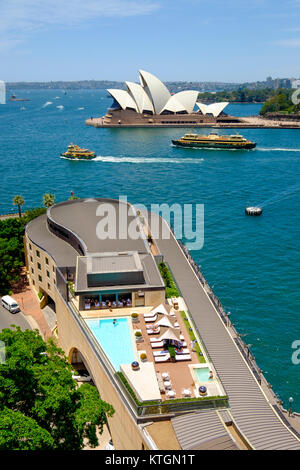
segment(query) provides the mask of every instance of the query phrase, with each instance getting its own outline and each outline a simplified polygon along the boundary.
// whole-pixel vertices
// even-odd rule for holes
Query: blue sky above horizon
[[[263,80],[268,76],[277,77],[300,77],[299,63],[300,43],[300,0],[288,0],[284,2],[277,0],[172,0],[66,0],[0,0],[0,79],[7,81],[33,81],[99,79],[137,81],[139,68],[150,71],[165,81],[177,80],[237,82]]]

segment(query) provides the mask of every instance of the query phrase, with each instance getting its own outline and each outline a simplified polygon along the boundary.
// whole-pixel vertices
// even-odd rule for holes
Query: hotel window
[[[45,259],[46,264],[49,265],[49,261],[47,257]]]
[[[33,279],[32,281],[33,285],[35,285],[35,281]]]
[[[40,257],[40,251],[36,250],[36,253],[37,257]]]
[[[41,264],[39,263],[37,263],[38,269],[42,270],[41,269]]]
[[[49,283],[48,282],[47,286],[50,291],[51,287]]]
[[[32,267],[31,270],[32,274],[34,274],[34,269]]]
[[[39,274],[38,278],[40,282],[42,282],[42,278]]]
[[[34,257],[30,256],[30,261],[33,262],[33,258]]]
[[[48,270],[45,272],[47,273],[47,277],[50,278],[50,274]]]
[[[54,265],[52,269],[53,271],[54,273],[55,271],[55,267]]]
[[[32,247],[30,243],[29,245],[29,249],[32,250]]]

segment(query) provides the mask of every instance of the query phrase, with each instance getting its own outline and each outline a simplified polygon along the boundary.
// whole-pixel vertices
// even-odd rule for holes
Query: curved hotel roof
[[[195,90],[185,90],[172,95],[162,81],[152,74],[145,71],[139,70],[140,84],[132,82],[125,81],[127,90],[117,89],[107,89],[108,93],[112,96],[120,108],[124,110],[129,109],[133,110],[140,114],[145,113],[149,113],[155,115],[173,113],[181,113],[192,114],[196,104],[203,115],[210,114],[217,118],[229,102],[217,103],[206,105],[197,101],[199,92]]]

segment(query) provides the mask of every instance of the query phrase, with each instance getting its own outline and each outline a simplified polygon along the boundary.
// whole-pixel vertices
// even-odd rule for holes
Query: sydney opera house
[[[165,85],[155,76],[148,72],[140,70],[139,72],[140,84],[126,81],[126,90],[122,89],[108,89],[107,91],[113,99],[113,103],[103,118],[87,120],[87,123],[96,127],[159,127],[163,126],[170,127],[202,126],[206,124],[228,123],[239,122],[238,118],[225,114],[224,110],[229,103],[223,102],[206,105],[198,101],[199,92],[195,90],[185,90],[172,95]]]

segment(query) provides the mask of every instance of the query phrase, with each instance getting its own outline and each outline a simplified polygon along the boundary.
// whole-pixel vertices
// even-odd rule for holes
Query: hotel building
[[[56,314],[58,342],[76,371],[87,370],[102,399],[114,405],[115,413],[107,422],[116,449],[191,449],[300,449],[300,439],[285,424],[261,386],[261,378],[243,355],[233,337],[197,276],[188,257],[169,228],[170,239],[150,238],[151,227],[146,224],[147,217],[125,202],[107,199],[78,199],[57,204],[49,208],[46,214],[31,221],[26,227],[24,240],[27,272],[31,287],[42,296],[41,306],[50,301]],[[171,271],[182,294],[176,299],[166,299],[166,291],[159,267],[162,261]],[[102,236],[109,209],[116,215],[115,236]],[[119,221],[124,210],[127,215],[127,229],[138,236],[127,236]],[[157,216],[162,226],[167,224]]]

